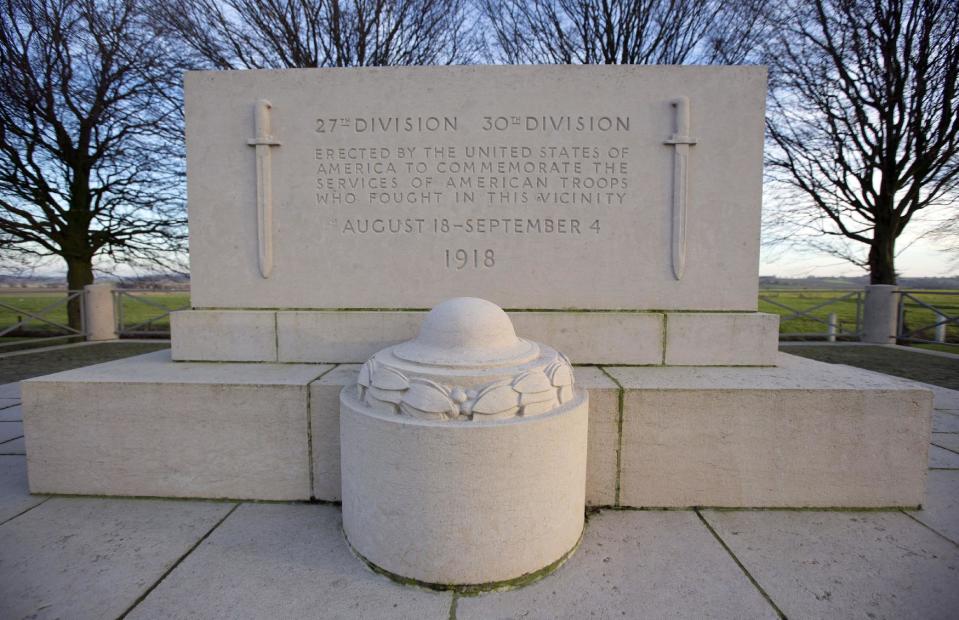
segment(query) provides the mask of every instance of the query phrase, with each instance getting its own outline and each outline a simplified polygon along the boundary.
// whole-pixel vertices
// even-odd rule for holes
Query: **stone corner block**
[[[869,508],[914,507],[924,502],[932,401],[931,392],[907,381],[854,368],[781,355],[775,368],[608,368],[624,387],[621,471],[621,504],[636,507],[774,507]]]
[[[775,366],[778,352],[778,333],[779,317],[774,314],[756,312],[748,313],[691,313],[668,313],[666,319],[666,341],[664,364],[669,366]]]
[[[312,448],[313,483],[313,495],[316,500],[339,501],[341,497],[340,438],[340,393],[344,386],[356,383],[360,365],[356,364],[341,364],[310,384],[309,389]]]
[[[589,403],[586,502],[588,506],[611,506],[616,504],[617,469],[617,455],[619,440],[619,402],[620,390],[617,384],[598,367],[577,366],[573,369],[577,385],[589,392]]]
[[[174,360],[182,361],[277,362],[276,313],[271,311],[185,310],[171,313],[172,356]]]
[[[33,493],[128,496],[185,497],[276,500],[304,500],[310,498],[308,422],[308,383],[330,367],[283,364],[252,364],[171,362],[165,351],[69,371],[24,382],[23,390],[24,428],[28,453],[29,486]]]

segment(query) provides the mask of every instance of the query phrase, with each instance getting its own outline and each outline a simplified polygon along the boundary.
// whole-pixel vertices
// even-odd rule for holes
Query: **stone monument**
[[[762,67],[541,66],[537,67],[456,67],[197,72],[185,76],[192,308],[172,317],[172,353],[162,352],[31,380],[22,386],[30,489],[43,493],[293,500],[341,500],[339,391],[365,377],[364,363],[380,351],[415,338],[430,308],[449,298],[478,296],[504,309],[520,337],[563,351],[576,366],[577,386],[589,393],[586,501],[590,506],[857,507],[918,506],[923,500],[932,395],[907,381],[778,354],[777,317],[756,311],[766,73]],[[417,420],[446,430],[472,427],[462,422]]]

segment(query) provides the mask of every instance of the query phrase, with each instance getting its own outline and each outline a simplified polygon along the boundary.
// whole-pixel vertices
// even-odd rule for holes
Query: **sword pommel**
[[[674,120],[675,130],[671,137],[664,144],[695,144],[697,141],[689,136],[690,124],[690,105],[688,97],[684,96],[680,96],[671,100],[670,103],[674,110]]]
[[[277,146],[281,143],[275,141],[271,133],[270,118],[271,102],[265,99],[259,99],[254,105],[254,123],[255,137],[247,142],[252,146],[264,145],[267,146]]]

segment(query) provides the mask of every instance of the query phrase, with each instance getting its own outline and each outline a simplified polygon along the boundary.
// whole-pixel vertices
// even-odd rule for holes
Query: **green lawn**
[[[189,303],[189,292],[137,292],[119,296],[122,301],[121,315],[123,327],[128,329],[146,321],[147,324],[137,328],[138,331],[169,331],[169,317],[157,318],[165,311],[157,306],[170,310],[186,307]],[[9,307],[0,307],[0,330],[10,327],[17,322],[20,317],[27,317],[24,313],[41,314],[44,308],[54,305],[52,309],[42,314],[43,318],[58,323],[66,323],[67,318],[65,294],[61,292],[40,292],[9,290],[0,292],[0,303],[17,309],[12,311]],[[54,326],[35,319],[29,319],[23,329],[33,332],[48,332],[52,335],[66,332]]]
[[[775,313],[781,315],[780,334],[821,333],[826,331],[829,314],[835,312],[840,332],[857,332],[857,297],[860,303],[864,295],[861,291],[773,290],[760,290],[759,310],[765,312]],[[957,291],[932,291],[910,294],[916,299],[905,298],[905,320],[908,328],[917,329],[930,325],[936,321],[933,311],[922,306],[915,299],[942,310],[946,315],[953,316],[959,315],[959,295]],[[959,343],[959,326],[951,325],[947,327],[947,342]],[[934,335],[932,327],[921,331],[920,337],[932,340]],[[813,318],[802,316],[789,318],[795,309],[810,313]],[[789,310],[776,305],[777,303],[793,309]],[[834,302],[823,306],[826,301],[839,300]]]

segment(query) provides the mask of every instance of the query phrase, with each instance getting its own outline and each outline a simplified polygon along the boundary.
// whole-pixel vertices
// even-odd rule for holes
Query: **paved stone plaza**
[[[666,511],[601,510],[590,515],[581,548],[551,576],[519,590],[468,596],[402,586],[374,573],[350,554],[342,536],[339,506],[327,504],[202,501],[33,496],[28,493],[18,384],[0,386],[0,586],[0,618],[295,618],[527,618],[786,617],[949,618],[959,609],[959,391],[929,386],[935,393],[934,432],[931,446],[928,499],[923,511],[670,510]]]

